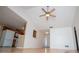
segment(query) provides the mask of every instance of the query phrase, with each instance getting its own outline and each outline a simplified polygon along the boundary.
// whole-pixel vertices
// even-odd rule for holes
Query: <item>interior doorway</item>
[[[46,33],[45,31],[45,48],[50,48],[50,34],[48,30]]]

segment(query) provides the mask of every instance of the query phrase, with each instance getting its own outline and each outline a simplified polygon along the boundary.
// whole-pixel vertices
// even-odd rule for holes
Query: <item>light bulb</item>
[[[47,14],[46,13],[46,17],[49,17],[51,15]]]

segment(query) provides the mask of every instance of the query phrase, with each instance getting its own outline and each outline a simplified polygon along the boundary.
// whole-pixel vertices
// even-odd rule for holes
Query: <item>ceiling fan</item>
[[[42,10],[42,11],[45,13],[39,16],[41,17],[45,16],[46,18],[47,21],[50,16],[53,17],[57,17],[53,14],[52,14],[55,10],[55,8],[53,8],[53,9],[49,11],[49,6],[47,6],[47,10],[46,11],[43,7]]]

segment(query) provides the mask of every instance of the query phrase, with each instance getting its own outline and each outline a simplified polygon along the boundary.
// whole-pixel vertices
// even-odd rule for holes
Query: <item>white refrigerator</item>
[[[4,30],[2,34],[1,43],[1,45],[5,47],[5,46],[12,47],[12,45],[14,37],[15,32],[10,30]]]

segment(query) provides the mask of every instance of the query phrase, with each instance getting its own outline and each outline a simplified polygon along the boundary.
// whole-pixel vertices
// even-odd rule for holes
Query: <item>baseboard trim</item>
[[[64,49],[58,48],[51,48],[49,49],[61,50],[77,50],[78,49],[73,49],[69,48],[69,49],[68,48]]]

